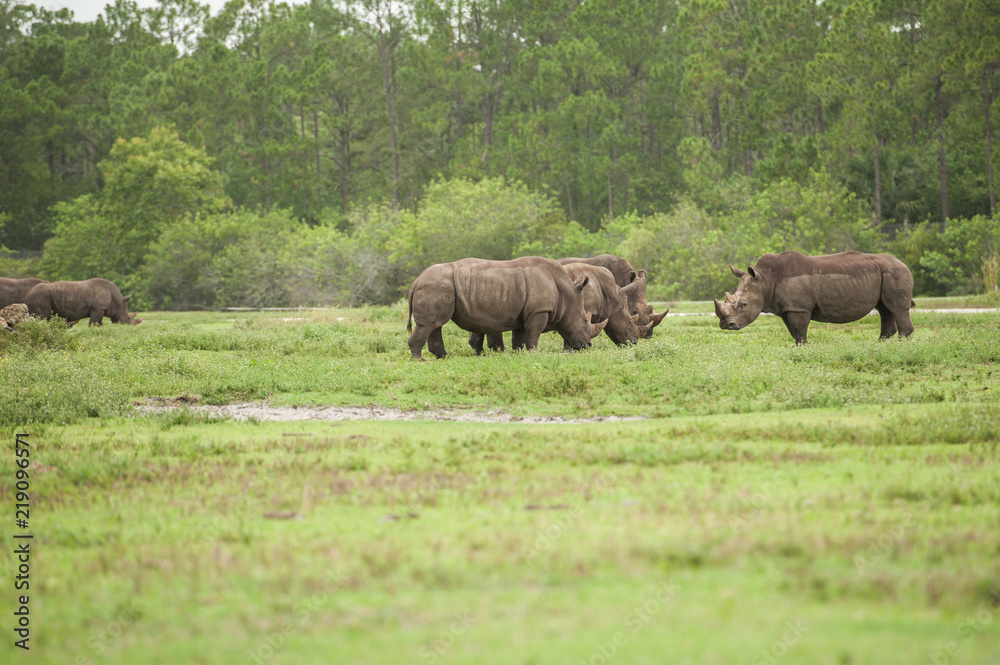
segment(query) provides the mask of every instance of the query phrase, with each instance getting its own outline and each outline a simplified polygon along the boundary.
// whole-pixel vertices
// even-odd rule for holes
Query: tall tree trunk
[[[935,80],[935,106],[937,126],[937,138],[939,146],[938,154],[939,168],[939,177],[941,196],[941,211],[942,215],[941,226],[942,232],[946,231],[949,212],[947,181],[946,151],[943,133],[943,123],[942,78],[939,72]]]
[[[566,189],[567,199],[567,205],[569,213],[570,221],[575,221],[574,210],[573,205],[572,194],[570,184],[570,180],[568,174],[564,173],[564,180]]]
[[[317,194],[317,210],[321,210],[323,206],[322,193],[322,179],[321,156],[321,148],[319,136],[318,113],[314,108],[313,114],[314,132],[315,158],[316,162]]]
[[[824,107],[822,99],[820,98],[818,108],[818,129],[822,139],[821,144],[821,151],[826,152],[828,148],[825,132],[825,128]]]
[[[874,147],[874,166],[875,188],[874,196],[875,200],[876,227],[881,226],[882,222],[881,191],[881,179],[879,155],[879,143],[875,127],[874,110],[872,113],[872,132]]]
[[[491,90],[484,96],[483,103],[483,111],[484,127],[483,138],[484,150],[482,158],[484,162],[485,173],[488,178],[491,174],[490,156],[489,153],[492,141],[492,129],[494,114],[494,104],[493,100],[494,94]]]
[[[722,147],[722,129],[720,103],[719,96],[715,95],[712,100],[711,114],[712,126],[711,136],[710,140],[711,146],[714,150],[720,150]]]
[[[380,29],[378,35],[378,45],[381,63],[384,84],[388,123],[390,135],[390,144],[393,174],[393,195],[394,211],[399,211],[399,196],[398,192],[399,176],[399,162],[396,125],[393,110],[393,77],[390,71],[388,52],[384,34]]]
[[[992,138],[991,115],[990,111],[992,102],[992,91],[989,82],[989,71],[984,68],[983,75],[983,86],[985,110],[987,154],[987,164],[990,208],[990,219],[995,218],[996,206],[996,197],[994,183],[994,175],[992,161]]]

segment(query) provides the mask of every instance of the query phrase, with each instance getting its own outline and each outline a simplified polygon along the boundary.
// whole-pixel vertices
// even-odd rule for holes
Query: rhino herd
[[[542,332],[555,331],[562,336],[565,350],[586,349],[602,330],[618,345],[637,343],[638,338],[648,338],[667,313],[655,314],[646,299],[646,270],[635,271],[626,259],[608,254],[590,258],[561,258],[525,257],[509,261],[490,261],[472,258],[429,266],[417,277],[408,291],[408,343],[412,360],[422,360],[423,346],[440,359],[446,355],[440,328],[450,320],[469,333],[469,345],[480,355],[485,341],[492,351],[504,350],[503,333],[510,330],[513,349],[534,349]],[[908,311],[913,306],[911,273],[903,263],[891,255],[850,252],[812,257],[791,250],[777,254],[766,254],[745,271],[729,267],[740,282],[734,294],[726,293],[722,302],[715,300],[715,312],[723,330],[737,330],[751,324],[762,312],[779,315],[797,345],[805,344],[809,321],[840,323],[855,321],[875,310],[881,315],[881,339],[897,334],[904,339],[914,331]]]
[[[634,344],[641,338],[650,338],[669,310],[656,315],[646,298],[646,270],[635,270],[627,260],[607,253],[591,258],[569,257],[557,260],[534,256],[499,262],[473,258],[428,266],[415,280],[407,293],[409,344],[412,360],[422,360],[423,346],[440,359],[446,355],[440,328],[450,320],[469,333],[468,343],[480,355],[485,344],[493,351],[504,351],[503,333],[510,331],[513,349],[535,349],[542,332],[555,331],[563,338],[565,350],[589,349],[592,339],[603,331],[617,345]],[[739,282],[734,294],[726,292],[723,301],[713,301],[722,330],[738,330],[752,323],[762,312],[779,315],[796,344],[805,344],[809,321],[840,323],[857,321],[875,309],[881,317],[880,338],[907,337],[915,330],[910,319],[913,279],[907,266],[891,255],[847,252],[823,256],[808,256],[792,251],[765,255],[745,271],[729,266]],[[90,325],[100,325],[105,315],[115,323],[137,324],[142,321],[127,311],[128,296],[123,296],[115,284],[105,279],[48,282],[35,278],[16,279],[0,278],[0,308],[23,302],[30,314],[41,319],[59,315],[71,325],[87,317]]]
[[[142,321],[128,312],[127,303],[131,296],[123,296],[117,286],[109,280],[98,278],[81,281],[63,281],[49,282],[36,278],[13,279],[0,277],[0,308],[19,303],[25,304],[29,313],[36,318],[50,318],[54,315],[60,316],[71,326],[81,319],[89,318],[89,325],[101,325],[105,315],[114,322],[135,325]]]

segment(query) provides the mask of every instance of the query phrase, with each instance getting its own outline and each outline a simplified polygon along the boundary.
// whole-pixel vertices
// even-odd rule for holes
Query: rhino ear
[[[627,284],[631,284],[635,282],[638,278],[638,276],[636,272],[635,271],[631,271],[628,276]]]
[[[736,268],[730,264],[730,268],[733,274],[739,278],[742,278],[746,273],[743,271]]]
[[[758,275],[754,269],[750,266],[749,265],[747,269],[748,275],[749,273],[754,280],[758,279]]]
[[[127,302],[131,299],[134,294],[130,294],[128,295],[123,297],[123,301],[126,302]]]
[[[638,280],[646,280],[647,276],[647,271],[643,269],[638,271],[637,276]]]
[[[581,283],[575,285],[576,290],[582,292],[585,286],[588,284],[589,280],[589,275],[585,276]]]

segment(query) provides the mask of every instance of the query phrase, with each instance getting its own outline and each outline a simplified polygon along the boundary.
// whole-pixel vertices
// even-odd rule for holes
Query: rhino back
[[[757,264],[773,271],[775,281],[771,306],[769,310],[779,315],[786,312],[809,312],[812,319],[820,322],[843,323],[859,320],[873,310],[882,298],[885,283],[894,281],[901,270],[909,276],[909,271],[902,262],[889,255],[846,252],[830,255],[810,257],[796,252],[784,252],[778,255],[765,255]]]
[[[558,308],[559,291],[545,264],[521,259],[510,261],[488,261],[476,259],[468,259],[454,262],[455,307],[454,322],[462,328],[473,332],[486,333],[510,330],[521,327],[526,316],[543,311],[552,311]]]
[[[45,281],[38,278],[0,278],[0,308],[17,303],[25,303],[26,296],[31,289],[38,284]]]
[[[569,257],[557,260],[560,264],[565,265],[572,263],[582,263],[602,267],[610,271],[616,284],[623,287],[629,284],[629,278],[634,269],[630,263],[625,259],[611,254],[602,254],[597,256],[588,258],[583,258]]]

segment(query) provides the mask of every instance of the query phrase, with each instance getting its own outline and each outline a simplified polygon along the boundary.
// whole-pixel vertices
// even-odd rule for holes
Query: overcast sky
[[[52,10],[67,8],[73,11],[75,20],[80,23],[93,22],[99,14],[103,14],[105,6],[114,4],[114,0],[36,0],[33,4]],[[213,17],[225,4],[226,0],[198,0],[202,4],[208,4]],[[143,8],[157,6],[158,0],[136,0],[138,6]]]

